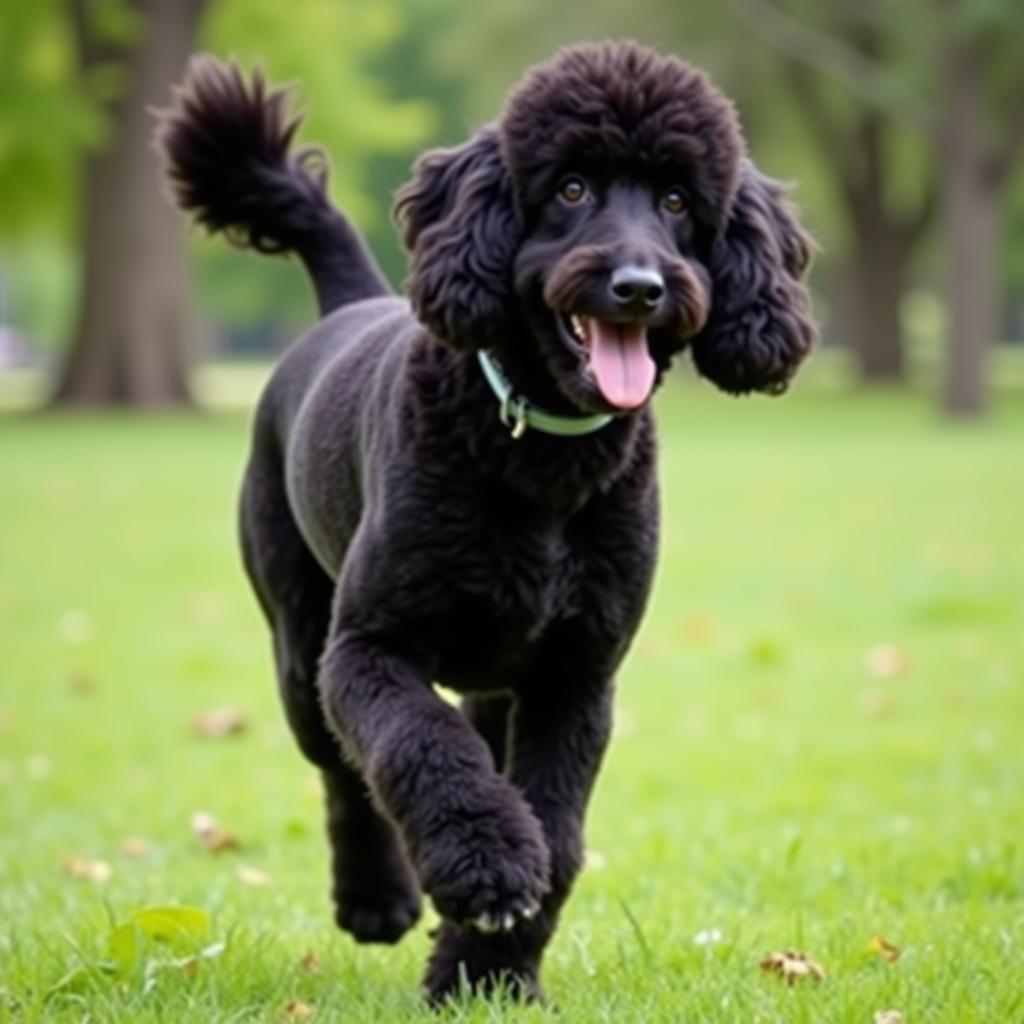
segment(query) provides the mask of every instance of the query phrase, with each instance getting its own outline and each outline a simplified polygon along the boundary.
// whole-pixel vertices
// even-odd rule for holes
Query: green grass
[[[908,1023],[1024,1021],[1024,412],[1019,393],[1004,394],[998,417],[981,427],[943,427],[922,398],[850,396],[814,381],[784,401],[734,401],[682,384],[661,396],[664,539],[656,596],[620,680],[617,732],[592,806],[587,837],[592,853],[547,959],[545,980],[554,1008],[467,1002],[447,1019],[582,1022],[871,1022],[876,1010],[901,1009]],[[292,999],[315,1005],[314,1021],[397,1022],[433,1020],[416,995],[430,920],[395,949],[358,948],[331,926],[315,776],[296,754],[276,705],[267,640],[238,564],[233,527],[234,494],[246,446],[246,418],[237,412],[186,419],[4,417],[0,430],[0,1021],[280,1021]],[[181,902],[207,908],[226,951],[196,971],[102,973],[108,930],[140,906]],[[764,954],[791,946],[806,950],[828,970],[825,982],[787,987],[757,967]],[[245,709],[251,726],[239,737],[200,740],[191,733],[192,715],[225,703]],[[209,810],[243,842],[240,852],[211,856],[190,833],[194,811]],[[60,866],[69,855],[107,860],[114,873],[104,884],[68,876]],[[903,949],[895,966],[867,950],[876,933]],[[865,660],[882,643],[895,676],[880,679]],[[148,838],[152,852],[132,860],[119,847],[131,833]],[[266,871],[269,885],[248,887],[236,875],[240,863]],[[302,968],[307,949],[321,959],[319,974]],[[714,929],[721,941],[700,945],[694,936]]]

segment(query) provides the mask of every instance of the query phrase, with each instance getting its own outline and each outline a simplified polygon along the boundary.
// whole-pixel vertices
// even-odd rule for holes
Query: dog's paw
[[[415,925],[421,915],[421,901],[417,892],[411,889],[407,891],[347,893],[336,900],[335,919],[339,927],[350,934],[360,943],[374,943],[393,944],[399,941],[405,933]]]
[[[525,805],[518,806],[510,801],[475,820],[450,822],[437,833],[438,838],[420,858],[420,870],[423,886],[442,917],[489,934],[511,931],[537,914],[542,900],[550,889],[550,857],[539,823]]]
[[[524,958],[522,949],[515,939],[483,936],[473,930],[460,928],[450,922],[441,925],[434,950],[429,960],[422,987],[429,1003],[436,1008],[465,995],[500,996],[527,1003],[544,1001],[538,977],[535,957]]]

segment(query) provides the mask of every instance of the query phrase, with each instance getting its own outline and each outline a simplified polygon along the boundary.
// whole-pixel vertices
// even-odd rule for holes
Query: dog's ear
[[[459,148],[429,152],[417,162],[413,179],[398,192],[394,211],[411,257],[408,291],[416,315],[435,335],[455,347],[463,350],[484,347],[507,330],[515,309],[511,266],[521,238],[521,222],[513,201],[509,175],[502,158],[496,129],[488,126]]]
[[[800,225],[781,184],[761,174],[751,162],[745,160],[736,196],[726,223],[711,242],[709,265],[712,281],[711,311],[706,325],[692,341],[692,357],[699,372],[722,389],[735,394],[759,391],[782,393],[812,344],[817,333],[804,280],[814,245]]]

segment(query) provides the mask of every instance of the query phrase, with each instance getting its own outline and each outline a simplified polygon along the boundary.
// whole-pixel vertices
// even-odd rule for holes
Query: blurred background
[[[189,236],[164,199],[151,146],[152,107],[164,104],[191,51],[205,50],[263,64],[274,82],[296,82],[296,103],[309,114],[302,138],[322,144],[332,158],[334,195],[367,234],[390,276],[399,284],[405,266],[388,213],[391,195],[423,147],[454,143],[500,110],[501,96],[526,66],[565,42],[614,35],[630,35],[701,63],[737,102],[753,154],[766,171],[796,183],[798,200],[823,248],[813,276],[830,373],[842,387],[917,387],[948,415],[982,417],[1002,387],[1013,393],[1024,330],[1024,9],[1019,0],[726,0],[722,3],[506,0],[468,5],[451,0],[293,0],[286,8],[267,0],[0,0],[0,398],[8,404],[190,406],[208,394],[197,370],[215,361],[267,360],[313,318],[313,305],[301,272]]]

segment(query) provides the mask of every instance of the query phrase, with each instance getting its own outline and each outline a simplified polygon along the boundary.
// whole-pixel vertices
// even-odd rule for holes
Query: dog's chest
[[[513,676],[528,668],[544,635],[554,624],[578,616],[584,603],[585,567],[582,551],[564,527],[509,526],[505,524],[482,529],[472,556],[451,569],[450,588],[433,625],[433,641],[443,681],[457,687],[503,686]]]

